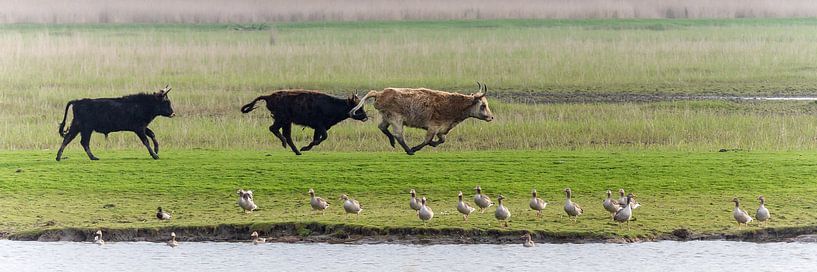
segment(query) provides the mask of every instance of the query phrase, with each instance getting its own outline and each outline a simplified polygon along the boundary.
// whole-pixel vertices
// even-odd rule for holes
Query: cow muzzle
[[[169,117],[172,118],[176,116],[175,112],[174,112],[170,114]]]

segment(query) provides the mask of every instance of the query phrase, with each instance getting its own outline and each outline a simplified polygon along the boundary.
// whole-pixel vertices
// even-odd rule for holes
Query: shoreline
[[[669,233],[658,233],[653,236],[626,236],[580,232],[568,232],[564,233],[541,231],[482,229],[395,227],[371,227],[341,224],[326,224],[311,222],[303,223],[248,224],[232,225],[168,227],[155,227],[110,229],[102,228],[106,242],[164,242],[168,240],[170,231],[177,233],[179,242],[250,242],[249,234],[253,231],[257,231],[270,243],[309,243],[354,244],[362,245],[373,244],[440,245],[447,244],[512,244],[521,243],[521,235],[530,231],[535,242],[541,244],[582,243],[626,243],[672,241],[734,241],[764,243],[769,242],[817,242],[817,226],[787,227],[742,230],[734,233],[693,233],[686,229],[677,229]],[[92,242],[96,228],[64,228],[27,231],[9,234],[0,234],[0,239],[16,241],[63,242]]]

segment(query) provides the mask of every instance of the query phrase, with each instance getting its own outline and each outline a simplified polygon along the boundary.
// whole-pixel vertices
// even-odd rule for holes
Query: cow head
[[[362,106],[361,108],[351,114],[351,118],[355,120],[364,121],[364,122],[368,120],[368,117],[366,113],[363,108]],[[357,94],[350,94],[347,99],[347,102],[351,109],[358,105],[361,101]]]
[[[477,82],[479,87],[479,92],[471,95],[473,98],[473,103],[469,110],[469,116],[472,117],[489,122],[493,120],[494,117],[488,105],[488,102],[486,98],[487,90],[487,86]]]
[[[156,110],[159,115],[167,117],[172,117],[176,115],[171,105],[171,103],[167,95],[172,88],[167,85],[166,87],[158,91],[155,95],[159,102],[156,107]]]

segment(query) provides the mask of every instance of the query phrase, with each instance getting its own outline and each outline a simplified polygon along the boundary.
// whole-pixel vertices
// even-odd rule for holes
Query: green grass
[[[412,157],[396,153],[315,153],[298,157],[283,152],[245,151],[189,151],[165,150],[163,160],[153,161],[141,152],[100,152],[101,161],[90,162],[79,152],[68,152],[69,159],[59,163],[53,161],[51,151],[0,152],[0,231],[13,233],[52,228],[118,228],[292,222],[344,223],[374,227],[423,227],[408,206],[408,190],[413,188],[427,198],[436,213],[428,228],[498,229],[492,213],[476,214],[464,223],[455,209],[457,191],[462,191],[470,202],[474,185],[481,185],[492,198],[503,193],[513,215],[509,229],[546,231],[558,234],[579,234],[632,237],[654,237],[683,227],[697,234],[737,232],[731,213],[733,197],[739,197],[752,215],[757,205],[756,196],[764,194],[773,215],[772,227],[799,227],[817,225],[814,177],[816,155],[812,152],[765,153],[759,152],[538,152],[533,151],[420,153]],[[624,188],[636,194],[643,206],[637,210],[629,231],[611,223],[600,203],[608,189]],[[576,200],[587,212],[575,224],[561,217],[564,187],[573,188]],[[248,214],[241,213],[235,202],[237,188],[251,189],[261,210]],[[338,197],[344,192],[364,204],[364,213],[357,219],[344,217]],[[325,215],[311,215],[306,192],[311,187],[333,204]],[[537,219],[527,206],[532,187],[549,203],[542,219]],[[157,205],[172,211],[175,219],[169,223],[156,221],[153,216]]]

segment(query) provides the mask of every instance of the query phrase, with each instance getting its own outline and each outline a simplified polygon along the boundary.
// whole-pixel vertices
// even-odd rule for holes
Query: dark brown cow
[[[350,116],[357,110],[362,108],[366,100],[370,98],[375,98],[374,106],[384,117],[379,125],[380,130],[387,136],[392,147],[395,147],[395,138],[408,155],[412,155],[427,145],[436,146],[445,142],[446,134],[458,124],[464,120],[471,117],[490,122],[494,117],[489,108],[486,97],[487,87],[478,83],[480,89],[478,93],[467,95],[433,90],[422,88],[415,89],[409,88],[387,88],[382,91],[371,91],[364,96],[359,104],[350,111]],[[427,133],[424,142],[410,149],[405,142],[403,136],[403,125],[411,127],[425,129]],[[433,141],[435,134],[439,140]],[[391,125],[393,132],[387,130]]]
[[[255,109],[255,105],[258,101],[265,100],[267,109],[273,114],[274,122],[268,129],[281,141],[283,147],[289,146],[296,155],[301,155],[301,151],[307,151],[318,145],[328,137],[328,131],[331,127],[348,118],[364,121],[368,118],[364,110],[353,110],[351,115],[346,114],[361,100],[355,95],[351,95],[347,98],[336,97],[316,91],[298,90],[281,90],[265,96],[260,96],[241,108],[242,113],[248,113]],[[293,123],[315,129],[312,142],[298,150],[293,143],[291,135],[291,127]]]

